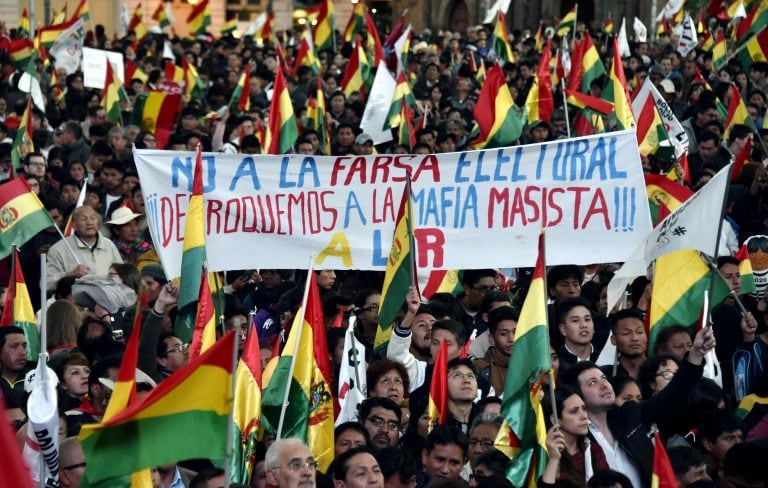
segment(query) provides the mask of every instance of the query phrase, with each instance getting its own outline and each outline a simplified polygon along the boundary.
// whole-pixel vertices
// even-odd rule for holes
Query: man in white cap
[[[107,276],[110,266],[114,263],[122,263],[123,259],[113,242],[103,236],[100,232],[102,223],[100,215],[91,207],[86,205],[74,210],[72,222],[74,231],[72,235],[63,239],[49,248],[46,265],[47,289],[53,292],[58,281],[65,276],[73,276],[78,278],[87,275]]]
[[[373,142],[372,136],[366,133],[361,133],[356,137],[354,146],[355,154],[360,155],[369,155],[373,154],[374,143]]]

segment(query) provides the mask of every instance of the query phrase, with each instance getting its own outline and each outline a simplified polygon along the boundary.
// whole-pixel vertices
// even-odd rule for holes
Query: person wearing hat
[[[47,255],[46,269],[47,287],[48,291],[53,291],[56,287],[57,282],[64,276],[73,276],[79,278],[87,275],[106,276],[112,263],[122,263],[123,259],[114,243],[102,235],[100,231],[102,223],[100,215],[90,206],[85,205],[76,209],[73,213],[72,223],[74,228],[73,234],[59,241],[50,248]]]
[[[112,219],[106,222],[109,227],[112,240],[117,248],[124,261],[135,264],[140,270],[148,264],[160,262],[151,243],[143,239],[139,231],[137,220],[143,214],[135,213],[128,207],[120,207],[112,213]]]
[[[354,150],[356,155],[372,155],[374,147],[372,136],[366,133],[361,133],[356,137],[355,142]]]
[[[672,110],[675,116],[679,120],[681,120],[688,106],[677,99],[677,90],[675,84],[671,79],[667,78],[660,81],[658,87],[662,96]]]

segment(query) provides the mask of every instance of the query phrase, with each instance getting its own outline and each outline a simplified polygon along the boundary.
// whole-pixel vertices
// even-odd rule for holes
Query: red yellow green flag
[[[462,289],[459,270],[432,270],[429,274],[426,283],[421,291],[422,296],[429,300],[434,293],[449,293],[456,296]]]
[[[664,175],[658,174],[646,174],[645,179],[646,191],[653,222],[660,223],[659,212],[659,207],[662,203],[670,212],[675,210],[681,206],[685,201],[693,195],[692,191],[686,187],[676,182],[671,180]]]
[[[407,147],[412,149],[416,142],[416,131],[413,124],[413,110],[407,106],[405,99],[401,99],[400,105],[398,131],[398,144],[407,146]],[[426,117],[426,114],[422,119],[423,121]]]
[[[437,355],[435,359],[433,372],[430,385],[427,413],[428,417],[428,432],[438,425],[445,425],[448,417],[448,411],[447,404],[448,392],[447,345],[444,339],[440,345]]]
[[[542,375],[550,371],[552,366],[550,362],[547,311],[547,293],[544,282],[544,233],[539,236],[538,256],[528,293],[523,304],[516,332],[514,353],[511,357],[505,383],[501,414],[504,420],[495,442],[496,447],[504,452],[511,458],[506,470],[507,478],[516,486],[534,487],[547,462],[546,431],[540,397]]]
[[[249,62],[244,68],[239,78],[238,83],[233,92],[229,104],[229,106],[239,112],[246,112],[250,110],[250,78],[253,67]]]
[[[225,22],[222,26],[220,31],[222,36],[233,33],[237,30],[238,24],[237,15],[233,15],[228,17]]]
[[[31,97],[28,97],[26,107],[24,111],[11,149],[12,167],[15,173],[18,174],[22,166],[22,161],[26,155],[35,150],[32,137],[32,123],[30,119],[32,116],[33,106]]]
[[[297,54],[294,62],[293,71],[294,73],[298,74],[298,69],[302,66],[308,66],[312,71],[313,75],[319,75],[321,68],[321,64],[316,52],[314,42],[312,38],[312,31],[309,25],[308,25],[302,35]]]
[[[342,91],[347,97],[356,92],[360,92],[364,100],[368,91],[370,74],[370,66],[359,37],[355,38],[353,49],[345,70],[341,83]]]
[[[22,246],[39,232],[54,225],[53,221],[34,192],[30,188],[25,178],[15,178],[0,185],[0,259],[4,259],[13,252],[13,245]]]
[[[725,64],[727,57],[727,46],[725,37],[722,29],[718,29],[716,35],[715,43],[713,49],[712,59],[713,65],[715,69],[719,69]]]
[[[84,22],[90,20],[90,15],[87,0],[80,0],[80,1],[73,14],[73,19],[78,19],[82,18]]]
[[[197,313],[190,350],[190,359],[198,356],[210,348],[216,341],[216,313],[209,283],[209,276],[203,266],[200,281],[200,288],[197,303]]]
[[[373,347],[377,351],[386,351],[396,315],[403,304],[408,293],[409,287],[416,283],[415,248],[413,229],[413,207],[410,178],[408,178],[405,184],[396,219],[392,242],[387,262],[379,312],[379,322]]]
[[[571,69],[567,87],[572,91],[579,91],[585,94],[590,93],[591,84],[601,76],[607,73],[590,35],[586,33],[584,38],[576,43],[574,49],[572,56]]]
[[[659,332],[668,326],[677,325],[688,327],[693,331],[699,319],[703,305],[704,292],[709,289],[712,276],[710,269],[695,250],[679,250],[657,258],[653,282],[653,291],[649,315],[649,350],[653,352]],[[725,282],[716,274],[714,280],[715,285],[710,301],[712,308],[721,303],[729,294],[730,290]]]
[[[753,132],[757,132],[754,122],[750,116],[745,103],[741,96],[738,87],[734,84],[732,84],[729,90],[730,94],[730,100],[728,106],[728,113],[723,136],[723,140],[727,140],[731,130],[734,125],[741,124],[748,126]]]
[[[201,36],[205,33],[205,29],[211,24],[211,15],[209,3],[209,0],[203,0],[193,6],[187,19],[190,34]]]
[[[613,59],[608,82],[603,92],[603,97],[614,104],[614,112],[618,128],[622,130],[631,128],[635,126],[635,120],[630,102],[630,98],[627,86],[627,82],[622,64],[618,42],[618,37],[613,37]]]
[[[535,46],[536,52],[541,52],[543,48],[544,42],[543,43],[544,38],[543,29],[543,22],[539,21],[538,25],[537,30],[534,36]]]
[[[331,144],[326,114],[325,97],[322,85],[322,79],[318,75],[315,97],[310,98],[307,113],[307,128],[315,130],[317,132],[319,140],[319,147],[323,154],[330,155],[331,151]]]
[[[181,94],[167,94],[156,91],[151,92],[138,94],[134,103],[133,119],[133,124],[138,126],[143,130],[152,132],[156,135],[158,149],[165,149],[176,119],[181,101]]]
[[[105,78],[105,85],[102,91],[102,95],[101,106],[105,109],[107,121],[114,124],[122,125],[122,121],[121,104],[127,100],[127,97],[122,82],[113,68],[110,62],[107,62],[107,70]]]
[[[18,69],[24,69],[29,63],[34,51],[34,42],[26,38],[19,38],[10,41],[7,48],[10,59],[14,66]]]
[[[366,43],[366,48],[370,66],[378,66],[380,61],[385,61],[384,51],[376,25],[373,18],[368,10],[366,10],[365,15]]]
[[[84,425],[79,436],[88,465],[85,476],[89,483],[130,474],[143,469],[195,458],[224,459],[227,448],[227,425],[232,404],[232,375],[235,332],[233,329],[207,351],[178,370],[142,399],[99,424]],[[127,450],[135,454],[130,456],[120,455]]]
[[[168,14],[166,10],[167,6],[169,6],[170,2],[162,1],[158,3],[157,8],[152,15],[152,19],[158,22],[160,29],[163,29],[167,27],[171,24]]]
[[[365,15],[367,8],[364,2],[357,2],[350,18],[344,32],[344,42],[348,43],[353,41],[356,34],[365,34]]]
[[[186,97],[190,99],[204,97],[205,85],[201,79],[194,65],[188,62],[184,55],[182,58],[182,65],[184,80]]]
[[[273,95],[269,112],[269,118],[267,131],[265,139],[264,149],[267,154],[284,154],[290,152],[298,136],[298,129],[290,96],[281,70],[278,70],[275,79]]]
[[[17,37],[22,38],[28,38],[30,34],[30,21],[28,12],[26,6],[23,10],[21,15],[19,19],[19,23],[17,31]]]
[[[388,115],[383,128],[386,129],[398,127],[402,120],[401,111],[402,101],[408,107],[415,105],[416,99],[411,90],[410,85],[404,73],[401,71],[398,73],[396,85]]]
[[[475,148],[491,148],[508,146],[518,139],[522,132],[522,124],[518,115],[502,69],[499,65],[494,65],[488,72],[487,77],[483,85],[475,108],[473,113],[480,133],[473,143]]]
[[[534,80],[526,99],[526,107],[528,115],[528,122],[541,121],[549,122],[554,108],[554,102],[550,69],[551,45],[552,42],[551,37],[541,53],[537,70]]]
[[[315,6],[307,9],[310,20],[314,18],[313,35],[315,46],[317,50],[332,49],[334,44],[334,34],[335,8],[332,0],[323,0]]]
[[[659,160],[668,161],[674,156],[674,148],[671,143],[668,133],[653,100],[650,96],[645,102],[638,116],[637,124],[636,135],[641,156],[646,157],[650,155],[656,155]]]
[[[654,444],[653,467],[651,484],[651,488],[678,488],[678,482],[662,441],[658,432],[654,432]]]
[[[256,460],[257,437],[261,426],[262,376],[260,349],[257,329],[251,324],[236,371],[235,378],[234,408],[233,419],[236,429],[234,433],[232,463],[232,482],[249,485]]]
[[[556,30],[556,35],[563,36],[576,28],[577,12],[577,5],[574,5],[558,23]]]
[[[21,267],[18,249],[14,247],[10,285],[5,300],[3,312],[0,318],[0,327],[7,326],[17,326],[24,330],[25,338],[27,342],[27,359],[31,361],[38,359],[41,349],[40,338],[37,329],[35,315]]]
[[[743,295],[748,294],[756,293],[756,287],[751,260],[749,256],[749,252],[746,245],[743,245],[734,256],[739,261],[738,270],[739,268],[741,288],[739,292]]]
[[[298,311],[293,323],[282,353],[267,385],[264,390],[262,404],[263,420],[268,431],[278,433],[279,437],[297,437],[306,441],[321,470],[325,472],[334,458],[334,414],[330,364],[328,354],[322,305],[314,272],[310,270],[305,290],[306,306]],[[284,401],[288,387],[288,402]],[[281,426],[281,412],[284,408],[284,414]]]
[[[515,57],[510,44],[509,43],[509,36],[504,13],[500,10],[498,13],[493,33],[492,48],[500,59],[505,62],[514,63],[516,62]]]
[[[196,157],[193,170],[192,192],[189,202],[185,221],[183,251],[181,265],[178,307],[178,313],[175,325],[175,332],[182,341],[189,342],[193,339],[197,315],[197,305],[201,284],[201,270],[206,260],[205,244],[204,211],[202,156],[201,146],[198,144]]]
[[[136,42],[140,42],[148,33],[147,29],[143,22],[143,8],[141,3],[139,2],[136,6],[129,24],[128,30],[135,32],[135,38]]]

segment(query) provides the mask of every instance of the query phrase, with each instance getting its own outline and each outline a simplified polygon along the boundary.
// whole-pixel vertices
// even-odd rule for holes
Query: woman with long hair
[[[609,468],[603,451],[597,443],[591,443],[588,437],[588,417],[585,403],[580,393],[571,387],[561,386],[555,390],[555,407],[557,411],[557,424],[552,413],[551,402],[544,401],[545,419],[550,427],[548,433],[546,442],[549,455],[549,459],[539,484],[541,486],[553,485],[557,482],[566,481],[581,487],[586,487],[588,479],[597,471]]]

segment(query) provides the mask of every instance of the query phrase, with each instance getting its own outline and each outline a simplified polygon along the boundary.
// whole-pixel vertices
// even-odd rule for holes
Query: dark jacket
[[[653,445],[652,440],[649,436],[650,428],[654,423],[662,431],[673,429],[679,418],[683,415],[689,394],[702,376],[703,366],[694,366],[686,360],[681,362],[679,370],[669,385],[651,399],[640,404],[633,402],[626,402],[620,407],[614,408],[609,411],[607,417],[608,425],[614,437],[629,456],[635,463],[643,479],[643,486],[650,487],[653,469]]]

